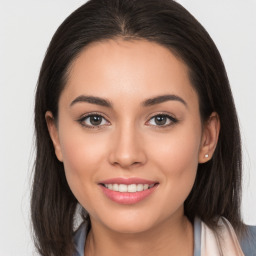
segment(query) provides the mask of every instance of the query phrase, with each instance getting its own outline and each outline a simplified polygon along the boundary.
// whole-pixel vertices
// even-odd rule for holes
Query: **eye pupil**
[[[155,118],[156,124],[160,125],[164,125],[166,122],[166,116],[158,116],[156,117]]]
[[[101,124],[102,120],[102,118],[103,117],[99,116],[94,115],[96,116],[91,116],[90,118],[90,122],[91,124],[96,126]]]

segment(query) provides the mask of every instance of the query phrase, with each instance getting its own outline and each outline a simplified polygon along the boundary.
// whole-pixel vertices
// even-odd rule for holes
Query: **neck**
[[[149,255],[167,256],[172,255],[193,256],[193,226],[184,215],[177,218],[173,218],[165,221],[157,226],[152,228],[149,230],[137,233],[128,234],[121,233],[105,228],[92,221],[92,228],[88,235],[85,248],[85,256],[97,256],[108,255],[115,256],[120,255],[125,256],[136,255],[140,256],[144,255],[151,256]]]

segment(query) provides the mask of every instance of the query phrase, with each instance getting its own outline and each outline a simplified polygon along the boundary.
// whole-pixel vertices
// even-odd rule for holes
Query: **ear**
[[[50,135],[51,139],[52,140],[55,151],[56,156],[58,159],[58,160],[62,162],[63,160],[60,144],[58,130],[56,124],[56,123],[52,114],[50,111],[47,111],[45,114],[46,124],[47,122],[48,131]]]
[[[220,127],[220,123],[218,114],[215,112],[213,112],[205,123],[203,127],[203,131],[200,148],[199,155],[199,160],[198,158],[199,163],[204,163],[211,159],[217,145],[219,135]]]

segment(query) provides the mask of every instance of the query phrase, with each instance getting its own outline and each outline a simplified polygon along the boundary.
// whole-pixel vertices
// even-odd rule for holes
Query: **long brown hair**
[[[192,190],[184,204],[185,213],[192,222],[196,215],[210,226],[216,228],[218,216],[225,216],[238,232],[243,226],[240,214],[241,184],[241,145],[239,128],[236,111],[229,83],[221,57],[214,43],[206,31],[194,17],[179,4],[171,0],[90,0],[69,16],[60,26],[54,35],[51,41],[42,65],[38,81],[35,102],[36,157],[31,202],[31,210],[36,246],[41,255],[71,255],[73,248],[73,224],[77,202],[66,181],[63,164],[57,160],[51,140],[48,133],[45,118],[45,112],[49,110],[53,113],[55,119],[58,119],[58,101],[68,76],[68,70],[72,62],[88,44],[102,40],[121,38],[127,40],[142,39],[155,42],[166,47],[184,61],[188,67],[191,82],[199,97],[200,111],[202,122],[208,119],[212,112],[216,111],[219,115],[221,126],[217,147],[211,160],[204,164],[199,164],[196,179]]]

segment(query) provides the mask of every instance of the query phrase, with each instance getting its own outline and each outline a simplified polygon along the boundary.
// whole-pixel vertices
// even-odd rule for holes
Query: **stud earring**
[[[210,156],[207,154],[205,154],[205,157],[208,158]]]

